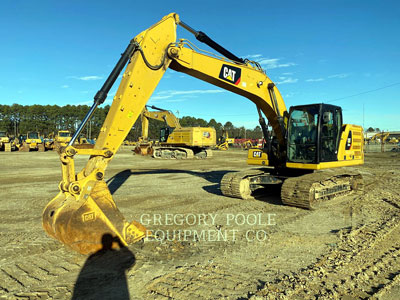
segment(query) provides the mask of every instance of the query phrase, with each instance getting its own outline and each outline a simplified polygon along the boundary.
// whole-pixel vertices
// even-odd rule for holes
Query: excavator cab
[[[287,161],[297,163],[306,163],[317,164],[321,162],[330,162],[338,160],[338,150],[342,125],[342,112],[340,107],[326,104],[314,104],[310,105],[295,106],[290,108],[287,138]]]
[[[173,129],[169,127],[164,127],[166,128],[161,128],[160,133],[160,142],[164,143],[167,142],[169,136]]]

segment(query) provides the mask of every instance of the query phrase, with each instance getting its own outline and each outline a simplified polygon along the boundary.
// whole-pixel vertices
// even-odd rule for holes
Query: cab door
[[[320,127],[319,134],[320,132],[319,145],[320,162],[324,162],[337,161],[338,148],[340,137],[340,133],[342,126],[342,115],[341,110],[339,107],[327,105],[323,105],[321,110]]]
[[[170,128],[168,127],[164,127],[166,128],[161,128],[160,133],[160,142],[167,142],[168,138],[170,134]]]

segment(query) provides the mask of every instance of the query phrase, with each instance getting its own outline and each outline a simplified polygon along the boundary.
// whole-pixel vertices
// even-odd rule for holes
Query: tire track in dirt
[[[145,286],[146,292],[144,299],[210,299],[210,295],[215,298],[226,297],[233,299],[248,296],[248,291],[252,290],[256,290],[262,286],[263,280],[268,272],[264,257],[259,255],[260,249],[260,245],[249,244],[244,237],[243,233],[238,235],[236,240],[227,244],[208,245],[203,248],[199,243],[191,247],[200,247],[199,251],[205,251],[205,248],[211,249],[214,253],[208,257],[208,262],[190,264],[178,267],[150,280]],[[240,201],[212,209],[209,213],[219,213],[217,214],[246,212],[246,214],[257,213],[271,213],[275,209],[281,213],[292,212],[289,217],[279,222],[280,226],[297,220],[311,213],[300,209],[276,206],[254,200],[237,200]],[[227,256],[236,255],[234,256],[243,255],[246,265],[238,263],[233,262],[227,265],[221,257],[224,250]],[[220,224],[222,231],[226,224]],[[252,229],[258,229],[253,226]],[[269,230],[271,232],[276,229]]]
[[[320,258],[313,264],[297,273],[282,276],[274,281],[267,283],[261,291],[257,292],[258,296],[263,296],[267,299],[296,299],[300,298],[341,299],[345,296],[351,296],[357,299],[367,299],[382,290],[396,276],[400,273],[400,264],[398,260],[400,253],[400,241],[393,242],[400,233],[400,217],[398,213],[388,217],[385,221],[367,226],[361,226],[355,230],[343,233],[338,247]],[[254,297],[249,299],[258,299]]]
[[[227,299],[239,299],[247,298],[263,285],[266,280],[268,275],[272,276],[276,275],[269,268],[265,260],[265,256],[260,255],[260,247],[245,242],[244,239],[238,238],[234,252],[229,254],[236,254],[241,251],[246,262],[245,266],[241,265],[236,267],[232,264],[228,265],[224,264],[216,256],[209,264],[196,264],[180,268],[155,278],[146,285],[147,293],[145,298],[152,299],[187,299],[191,298],[206,299],[210,299],[210,294],[212,299],[218,299],[221,297],[227,297]],[[279,226],[268,231],[270,235],[280,231],[280,227],[299,221],[313,213],[312,211],[282,206],[275,207],[282,214],[283,219],[279,221]],[[274,206],[266,205],[259,201],[253,200],[249,200],[218,208],[216,211],[220,212],[229,211],[233,208],[237,211],[244,211],[247,213],[257,212],[266,213],[273,211]],[[325,204],[333,207],[348,200],[348,198],[340,198]],[[374,181],[370,186],[371,191],[378,181]],[[361,195],[353,193],[351,197],[355,198]],[[205,287],[212,287],[211,290],[204,291]],[[330,207],[324,207],[325,210]],[[232,270],[241,270],[236,272]]]
[[[400,254],[400,242],[398,238],[400,234],[400,212],[392,200],[391,207],[381,211],[382,217],[375,222],[360,225],[356,228],[345,229],[339,232],[340,240],[338,246],[306,268],[291,274],[286,274],[268,283],[250,299],[257,299],[261,298],[270,299],[307,299],[311,298],[326,299],[341,299],[347,295],[356,299],[378,299],[392,286],[395,279],[399,281],[400,267],[399,258]],[[387,202],[379,189],[375,192],[376,187],[385,188],[389,181],[392,188],[399,185],[394,171],[387,171],[366,185],[363,197],[354,204],[358,206],[366,200],[367,196]],[[398,201],[397,192],[393,198]]]
[[[17,256],[9,262],[2,263],[0,270],[0,295],[7,299],[68,299],[72,292],[76,277],[78,274],[84,262],[80,262],[85,258],[77,255],[77,254],[62,250],[48,252],[46,256],[38,253],[27,256]]]

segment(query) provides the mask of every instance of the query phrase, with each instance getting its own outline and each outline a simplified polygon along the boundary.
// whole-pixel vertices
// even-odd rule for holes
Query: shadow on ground
[[[204,172],[198,172],[185,170],[167,169],[154,170],[142,171],[133,171],[128,169],[118,173],[109,179],[107,182],[111,194],[113,194],[127,181],[130,176],[135,175],[163,174],[187,174],[200,177],[205,179],[211,183],[215,183],[219,190],[213,189],[207,192],[219,195],[222,195],[219,189],[219,184],[223,176],[227,173],[232,172],[227,170],[214,171]]]
[[[130,269],[135,263],[135,256],[128,248],[123,245],[118,237],[114,237],[110,234],[104,234],[102,238],[102,249],[91,255],[86,261],[81,271],[75,284],[73,293],[72,300],[104,299],[129,300],[130,298],[128,285],[126,275],[126,271]],[[117,244],[120,249],[113,249],[113,245]]]
[[[271,184],[270,186],[263,188],[258,189],[252,193],[252,195],[256,200],[266,202],[273,205],[283,206],[284,205],[282,201],[281,200],[281,189],[282,185],[280,184]]]
[[[166,174],[187,174],[200,177],[205,179],[211,183],[215,183],[212,185],[207,185],[202,187],[205,191],[212,194],[217,195],[223,196],[223,195],[220,189],[220,183],[224,175],[231,172],[236,172],[229,170],[223,170],[203,172],[199,172],[186,170],[168,169],[164,169],[141,171],[134,171],[127,169],[116,174],[107,181],[108,186],[112,195],[127,181],[129,177],[133,175]],[[280,196],[281,185],[271,185],[266,188],[261,188],[253,192],[252,196],[257,200],[280,206],[283,205]]]

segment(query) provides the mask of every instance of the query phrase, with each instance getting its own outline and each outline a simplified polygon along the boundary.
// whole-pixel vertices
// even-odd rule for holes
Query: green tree
[[[52,105],[37,105],[25,106],[17,104],[11,105],[0,105],[0,130],[6,130],[10,135],[15,135],[25,134],[29,131],[38,131],[46,136],[52,132],[56,132],[59,130],[69,130],[73,133],[81,122],[88,111],[90,107],[86,105],[68,105],[64,106]],[[262,138],[262,132],[260,127],[256,126],[253,130],[242,127],[235,127],[232,122],[228,121],[223,125],[213,118],[208,121],[190,116],[185,116],[180,119],[181,126],[186,127],[193,127],[197,126],[206,127],[214,127],[218,138],[227,130],[230,137]],[[97,109],[83,132],[92,138],[97,137],[111,106],[107,105]],[[149,125],[149,138],[154,139],[159,139],[160,129],[166,126],[165,122],[161,122],[154,120],[150,120]],[[137,140],[141,135],[141,121],[139,117],[128,134],[128,140]],[[371,126],[367,131],[374,130]]]

